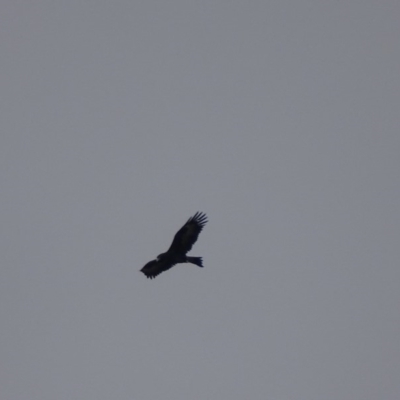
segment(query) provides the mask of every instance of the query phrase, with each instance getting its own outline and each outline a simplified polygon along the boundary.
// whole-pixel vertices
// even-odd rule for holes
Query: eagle
[[[140,271],[144,273],[146,277],[152,279],[161,273],[171,268],[176,264],[181,263],[191,263],[203,268],[202,258],[189,256],[185,255],[192,249],[192,247],[197,240],[200,233],[207,222],[207,217],[205,213],[197,212],[191,217],[175,235],[170,248],[164,253],[158,255],[156,259],[147,263]]]

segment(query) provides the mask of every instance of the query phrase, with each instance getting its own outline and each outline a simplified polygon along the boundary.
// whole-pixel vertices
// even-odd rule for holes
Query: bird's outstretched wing
[[[163,272],[173,267],[175,264],[168,262],[164,260],[159,260],[155,259],[147,263],[141,270],[147,277],[148,278],[152,279]]]
[[[167,252],[169,252],[181,254],[185,254],[190,251],[193,245],[197,240],[200,233],[207,222],[207,215],[201,212],[196,212],[196,214],[188,220],[182,228],[176,233],[172,243],[170,247]]]

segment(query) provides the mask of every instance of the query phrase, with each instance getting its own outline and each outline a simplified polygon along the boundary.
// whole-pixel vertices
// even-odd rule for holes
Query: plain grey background
[[[321,0],[231,1],[53,1],[3,0],[0,5],[1,65],[1,93],[0,384],[0,400],[107,400],[111,399],[232,400],[396,400],[400,398],[400,270],[399,156],[400,152],[400,3],[396,1],[325,1]],[[146,262],[168,248],[176,231],[197,211],[206,211],[210,220],[190,255],[204,256],[205,269],[181,264],[150,282],[138,271]]]

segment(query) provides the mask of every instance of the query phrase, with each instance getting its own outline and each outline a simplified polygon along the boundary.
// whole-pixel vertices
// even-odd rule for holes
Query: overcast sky
[[[0,149],[1,206],[0,211],[0,400],[377,400],[400,399],[400,178],[400,3],[396,1],[327,1],[321,0],[223,1],[145,0],[87,1],[3,0],[0,5],[1,68]],[[198,210],[207,213],[209,221],[190,254],[204,257],[204,270],[192,265],[179,265],[150,281],[139,271],[144,264],[168,248],[176,231]]]

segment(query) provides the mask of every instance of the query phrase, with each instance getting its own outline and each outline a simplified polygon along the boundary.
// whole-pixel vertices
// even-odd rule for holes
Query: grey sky
[[[396,1],[151,1],[20,1],[0,2],[1,65],[0,208],[0,396],[1,400],[107,400],[111,399],[236,400],[396,400],[400,397],[399,285],[400,233],[399,190],[400,118],[400,3]],[[210,220],[190,254],[204,257],[205,269],[181,264],[150,282],[138,271],[146,262],[168,248],[175,232],[196,211],[205,211]]]

